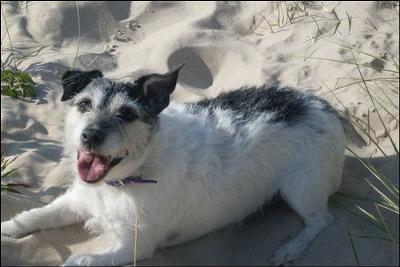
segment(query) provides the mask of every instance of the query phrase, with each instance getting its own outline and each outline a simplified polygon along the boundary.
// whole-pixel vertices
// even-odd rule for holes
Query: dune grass
[[[3,5],[8,4],[6,1],[1,1],[1,14],[2,24],[5,26],[6,32],[1,39],[1,55],[5,52],[9,52],[7,63],[1,61],[1,93],[8,96],[18,99],[23,99],[27,97],[32,97],[36,96],[34,88],[35,84],[30,76],[27,72],[18,69],[18,65],[20,64],[24,57],[21,57],[13,46],[9,30],[10,25],[14,20],[15,16],[8,22],[3,9]],[[7,160],[2,152],[1,157],[1,192],[21,193],[15,187],[20,186],[29,187],[29,185],[21,183],[11,183],[8,178],[10,178],[16,175],[19,168],[11,167],[12,163],[19,157],[17,156]],[[3,41],[6,35],[9,41],[9,48],[3,48]],[[28,54],[35,55],[38,51],[34,51]],[[18,3],[18,8],[22,7],[21,3]]]
[[[4,192],[4,191],[9,192],[16,193],[20,194],[20,193],[15,187],[19,186],[30,187],[29,185],[22,183],[16,183],[4,182],[2,181],[13,176],[16,174],[18,168],[12,167],[9,166],[18,158],[18,156],[14,157],[11,159],[6,159],[2,154],[1,157],[1,182],[2,180],[1,187],[1,191]]]
[[[275,15],[268,18],[261,13],[258,14],[268,26],[268,28],[264,27],[261,24],[252,32],[257,35],[263,35],[265,34],[258,31],[256,32],[257,29],[265,30],[269,29],[270,33],[275,33],[287,30],[292,25],[301,23],[306,24],[311,23],[315,25],[317,29],[317,33],[313,36],[310,35],[309,40],[313,40],[314,43],[322,36],[327,33],[334,35],[338,32],[340,26],[345,25],[341,23],[347,20],[347,30],[349,34],[351,31],[353,17],[348,13],[346,13],[346,17],[340,19],[336,11],[336,9],[341,5],[341,1],[332,7],[328,7],[323,1],[273,1],[272,6]],[[330,26],[327,28],[323,28],[318,24],[322,22],[330,22]],[[325,12],[324,16],[318,15],[315,9],[320,9]]]
[[[350,83],[343,86],[337,86],[333,89],[328,90],[345,109],[345,107],[335,92],[340,89],[352,86],[356,86],[368,95],[370,104],[379,120],[380,124],[379,129],[374,129],[370,124],[363,121],[363,119],[350,114],[347,116],[355,127],[368,139],[371,145],[381,152],[386,162],[392,162],[399,160],[399,145],[394,139],[394,134],[398,136],[398,130],[393,133],[389,128],[383,118],[389,116],[398,123],[399,117],[398,113],[399,109],[398,105],[388,97],[382,99],[376,95],[377,90],[372,90],[372,87],[377,87],[384,88],[397,98],[399,94],[399,73],[398,58],[394,58],[390,61],[385,62],[389,67],[381,70],[378,76],[371,66],[360,64],[357,58],[356,54],[370,57],[374,59],[383,60],[382,58],[362,51],[356,51],[352,47],[340,45],[351,52],[352,57],[352,61],[346,61],[323,58],[309,58],[311,59],[332,61],[355,66],[359,78],[349,78]],[[388,225],[387,220],[399,221],[399,195],[398,182],[392,180],[388,177],[376,166],[368,158],[364,158],[348,146],[347,151],[358,160],[363,167],[368,171],[368,175],[361,177],[376,197],[374,198],[367,198],[357,193],[346,194],[338,192],[335,196],[336,200],[342,201],[339,206],[346,214],[355,216],[369,223],[379,229],[382,235],[370,234],[355,234],[351,228],[346,226],[354,256],[358,264],[360,264],[360,260],[357,254],[356,245],[353,239],[354,235],[361,238],[385,240],[391,242],[397,250],[399,247],[399,237],[394,234],[395,231]],[[383,147],[376,133],[382,130],[387,134],[385,138],[389,140],[391,145],[390,148]]]
[[[21,71],[17,71],[2,69],[1,72],[1,92],[5,95],[15,98],[21,98],[32,97],[36,96],[34,89],[35,84],[30,76],[27,72]]]
[[[1,62],[1,93],[8,96],[18,99],[24,99],[28,97],[35,97],[36,93],[34,89],[35,85],[29,73],[19,68],[20,63],[27,57],[37,55],[41,50],[45,48],[44,46],[40,46],[29,53],[22,53],[13,46],[12,40],[9,29],[15,17],[15,14],[9,21],[6,16],[3,9],[3,5],[10,4],[6,1],[2,1],[1,6],[2,24],[4,24],[6,30],[1,39],[2,46],[1,49],[2,53],[8,53],[7,60]],[[78,33],[77,46],[75,56],[71,65],[71,69],[75,69],[77,65],[77,61],[80,47],[80,40],[81,30],[79,8],[79,1],[75,1],[77,16],[77,21],[78,25],[77,32]],[[26,1],[24,5],[21,1],[17,5],[19,9],[24,7],[28,12],[28,7]],[[7,37],[9,44],[7,48],[3,47],[3,40]]]
[[[342,64],[346,68],[353,67],[353,77],[346,77],[338,78],[334,88],[329,88],[325,82],[320,81],[329,90],[320,97],[333,96],[340,105],[342,110],[347,110],[337,93],[341,89],[359,90],[368,96],[369,104],[380,124],[376,129],[372,127],[369,120],[371,113],[364,118],[347,113],[346,116],[357,130],[368,140],[369,145],[375,147],[377,151],[381,153],[386,162],[399,161],[399,145],[393,136],[399,135],[398,130],[392,132],[384,118],[390,117],[390,119],[399,122],[399,103],[393,99],[399,97],[399,56],[388,53],[386,58],[369,52],[360,50],[349,44],[342,41],[331,41],[345,34],[351,34],[354,19],[347,10],[344,17],[339,17],[337,10],[341,3],[336,4],[330,3],[330,8],[322,1],[308,3],[315,8],[309,8],[304,1],[281,1],[273,3],[275,16],[267,18],[263,15],[263,20],[267,22],[270,33],[275,33],[287,29],[294,24],[303,23],[314,23],[316,28],[316,34],[310,36],[308,40],[314,45],[322,39],[335,45],[352,57],[345,59],[312,56],[318,49],[308,55],[308,47],[305,52],[304,61],[313,61],[330,62]],[[399,196],[398,181],[393,181],[382,172],[378,167],[373,164],[371,159],[363,157],[351,148],[347,147],[349,154],[355,158],[367,172],[366,177],[360,177],[374,193],[374,197],[366,197],[358,193],[348,193],[338,192],[333,198],[332,202],[343,211],[345,216],[355,216],[378,228],[382,235],[366,234],[357,234],[349,225],[345,225],[347,234],[357,264],[361,265],[357,250],[355,237],[390,241],[397,250],[399,245],[399,239],[389,225],[387,220],[399,220]],[[378,32],[378,27],[368,17],[363,20],[372,32]],[[390,142],[390,146],[383,147],[382,142],[377,133],[382,131],[386,134],[384,138]],[[398,16],[398,3],[392,2],[390,4]],[[359,63],[361,62],[374,62],[382,66],[379,70],[373,64]],[[325,15],[316,15],[315,10],[325,10]],[[324,29],[320,26],[319,22],[325,22]],[[378,97],[377,92],[382,93]]]
[[[399,192],[398,185],[383,173],[378,167],[373,165],[369,159],[363,158],[352,149],[347,146],[347,149],[362,165],[368,172],[368,177],[361,177],[378,198],[366,198],[357,194],[348,194],[338,193],[335,197],[345,199],[346,203],[340,207],[348,213],[356,216],[372,224],[384,234],[384,236],[368,235],[357,235],[362,238],[370,238],[390,241],[397,249],[399,244],[399,237],[394,234],[394,230],[389,227],[385,217],[382,214],[382,209],[386,210],[387,218],[399,217]],[[380,143],[377,136],[373,134],[378,131],[370,126],[370,125],[363,123],[361,118],[349,116],[350,120],[356,128],[360,129],[361,131],[382,154],[387,162],[392,162],[391,156],[398,161],[399,155],[399,148],[385,122],[382,115],[390,115],[398,122],[398,116],[386,108],[387,103],[382,103],[382,99],[378,98],[373,92],[370,87],[369,82],[390,83],[393,79],[398,85],[393,88],[395,94],[399,95],[399,88],[398,84],[399,78],[399,69],[396,63],[391,64],[393,68],[386,71],[393,74],[389,80],[382,77],[366,77],[363,73],[370,73],[356,60],[355,52],[351,50],[353,61],[349,63],[347,62],[341,62],[344,64],[354,64],[360,77],[356,81],[347,86],[357,85],[362,90],[368,94],[370,102],[378,117],[382,127],[387,134],[387,138],[390,142],[392,151],[385,150]],[[338,101],[345,108],[343,104],[335,94],[336,88],[329,91]],[[362,54],[372,57],[377,57],[363,52]],[[394,109],[398,110],[398,106]],[[393,61],[398,62],[398,59]],[[357,255],[354,256],[358,259]],[[351,240],[353,246],[353,241]]]
[[[12,40],[10,35],[9,28],[15,17],[15,16],[8,22],[3,9],[3,4],[8,4],[3,1],[1,3],[1,8],[2,24],[4,24],[6,31],[5,35],[2,36],[2,44],[1,48],[2,52],[9,51],[10,62],[9,64],[1,61],[1,93],[8,96],[15,98],[23,99],[27,97],[32,97],[36,96],[35,89],[34,91],[35,84],[30,76],[27,72],[18,69],[18,65],[23,59],[16,56],[16,51],[12,44]],[[3,41],[6,35],[8,38],[9,46],[8,50],[3,48]],[[22,5],[18,5],[19,7]]]
[[[337,81],[335,88],[328,88],[328,93],[334,96],[336,100],[340,103],[343,109],[347,109],[335,92],[341,89],[355,86],[360,90],[368,95],[370,105],[374,111],[380,123],[379,129],[375,129],[361,118],[348,114],[346,115],[352,123],[369,141],[370,145],[375,146],[377,150],[381,152],[386,162],[394,162],[399,160],[399,144],[394,140],[394,135],[398,135],[398,129],[393,133],[384,120],[384,117],[390,117],[398,123],[399,119],[399,107],[397,103],[391,99],[390,95],[398,98],[399,94],[399,58],[391,57],[388,61],[379,56],[355,49],[348,45],[338,43],[337,45],[347,50],[352,57],[350,61],[345,60],[319,57],[308,57],[307,60],[331,61],[345,65],[351,65],[355,67],[355,72],[360,76],[355,78],[349,77],[345,79],[351,81],[344,85],[339,86]],[[385,240],[391,242],[397,250],[399,247],[399,237],[395,235],[394,230],[389,225],[387,220],[399,221],[399,196],[398,181],[394,181],[388,177],[376,166],[368,158],[364,158],[348,146],[347,151],[360,162],[361,165],[368,171],[366,177],[360,177],[369,187],[376,197],[368,198],[357,193],[346,194],[340,192],[335,195],[334,200],[345,213],[362,219],[379,229],[382,235],[366,234],[356,234],[350,227],[346,225],[346,229],[356,262],[360,265],[360,261],[354,240],[354,235],[361,238]],[[359,55],[384,62],[387,67],[378,72],[372,66],[360,63],[358,59]],[[383,147],[382,143],[376,133],[383,130],[386,138],[390,143],[390,147]],[[384,98],[380,97],[376,94],[378,88],[384,94]]]

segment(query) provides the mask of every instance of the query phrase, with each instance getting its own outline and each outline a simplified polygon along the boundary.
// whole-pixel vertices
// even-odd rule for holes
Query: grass
[[[354,126],[362,132],[370,141],[371,145],[381,152],[386,161],[390,162],[392,157],[399,158],[399,148],[385,122],[383,117],[389,115],[394,120],[398,122],[399,118],[398,112],[399,108],[397,104],[388,97],[388,94],[384,94],[386,98],[380,98],[373,92],[378,92],[377,88],[391,88],[389,92],[398,97],[399,93],[399,75],[398,58],[391,58],[391,60],[384,60],[388,67],[377,74],[370,66],[360,63],[358,57],[362,56],[372,58],[380,58],[376,55],[357,50],[347,45],[337,44],[348,51],[352,57],[352,61],[347,61],[323,58],[309,57],[312,60],[320,60],[337,62],[346,65],[350,65],[354,66],[358,77],[354,78],[346,78],[352,82],[340,87],[337,82],[335,88],[329,88],[324,84],[329,89],[328,93],[333,95],[343,108],[345,107],[341,100],[336,94],[339,89],[356,86],[358,89],[367,94],[371,106],[375,112],[380,124],[380,129],[384,129],[387,134],[387,138],[390,143],[390,148],[383,148],[376,134],[379,129],[373,129],[371,125],[365,122],[360,118],[350,115],[348,117]],[[399,193],[398,184],[396,184],[368,159],[364,158],[359,155],[351,148],[347,147],[347,149],[360,163],[367,171],[368,175],[364,177],[360,177],[367,184],[370,189],[376,196],[376,198],[367,198],[355,193],[351,194],[337,193],[334,200],[339,201],[339,206],[346,214],[355,216],[369,223],[379,230],[384,235],[362,234],[355,234],[360,238],[383,240],[390,241],[397,250],[399,246],[399,237],[394,234],[394,230],[390,228],[386,220],[389,219],[394,219],[398,221],[399,213]],[[359,259],[353,238],[354,234],[351,234],[351,229],[347,228],[355,259],[359,264]]]
[[[353,240],[353,236],[350,230],[346,224],[346,231],[350,241],[353,253],[355,255],[355,259],[358,266],[360,266],[361,265],[360,260],[358,256],[357,250]]]
[[[27,97],[32,97],[36,96],[34,89],[35,84],[28,73],[18,69],[18,65],[22,61],[23,57],[19,56],[17,50],[13,47],[9,29],[10,25],[14,21],[15,15],[8,22],[3,9],[3,5],[8,3],[2,0],[1,5],[2,24],[4,23],[6,31],[5,35],[2,36],[1,41],[1,53],[9,52],[9,58],[8,63],[1,62],[1,93],[8,96],[18,99],[23,99]],[[17,156],[11,159],[6,159],[2,153],[1,156],[1,192],[21,193],[15,188],[18,186],[30,187],[28,185],[21,183],[2,182],[7,180],[16,174],[18,168],[12,168],[11,164],[19,157]],[[5,49],[3,46],[3,39],[7,36],[9,43],[9,48]],[[22,7],[21,3],[18,4],[19,8]],[[35,51],[29,54],[35,55]]]
[[[392,58],[389,60],[382,59],[376,55],[357,50],[348,45],[337,44],[348,51],[353,58],[349,61],[336,59],[309,57],[310,60],[318,60],[329,61],[354,66],[358,77],[354,78],[347,78],[351,82],[342,86],[335,86],[335,89],[328,88],[328,93],[333,95],[338,102],[345,108],[341,100],[336,94],[339,89],[357,86],[355,87],[368,95],[369,101],[380,123],[380,129],[384,130],[390,143],[390,148],[383,148],[375,133],[379,130],[373,129],[370,124],[365,122],[360,118],[350,115],[348,116],[353,125],[363,133],[383,156],[387,162],[392,161],[391,157],[399,158],[399,152],[398,143],[395,142],[393,135],[384,120],[384,115],[393,117],[391,118],[398,122],[399,118],[398,112],[399,108],[397,104],[388,96],[388,92],[398,98],[399,92],[399,73],[398,58]],[[399,193],[398,184],[396,184],[368,159],[362,157],[349,147],[347,149],[360,163],[367,170],[368,176],[361,177],[370,189],[376,196],[376,198],[366,198],[356,193],[350,194],[339,193],[335,195],[336,200],[342,200],[340,207],[346,214],[355,216],[369,223],[379,230],[384,235],[362,234],[356,234],[360,238],[383,240],[390,241],[397,250],[399,247],[399,237],[394,234],[394,229],[391,229],[387,222],[387,219],[398,221],[399,213]],[[379,74],[370,66],[365,64],[361,64],[358,58],[362,56],[374,59],[384,60],[388,68],[382,69]],[[350,228],[346,228],[349,238],[355,259],[359,265],[359,259],[353,238],[355,234],[352,234]],[[380,98],[373,92],[378,92],[377,88],[389,88],[391,89],[381,90],[384,94],[384,98]]]
[[[21,71],[16,71],[4,69],[5,70],[1,70],[1,90],[2,94],[15,98],[19,98],[32,97],[36,96],[34,89],[35,84],[29,74],[25,72]]]
[[[1,62],[1,94],[9,96],[18,99],[24,99],[28,97],[35,97],[36,95],[34,88],[36,86],[28,72],[19,69],[20,63],[27,57],[36,55],[45,47],[39,47],[28,53],[22,53],[13,46],[9,28],[14,20],[15,15],[8,21],[3,9],[3,4],[8,4],[2,0],[1,7],[2,23],[4,23],[6,31],[2,37],[2,45],[5,37],[7,37],[9,44],[8,48],[1,47],[2,53],[8,52],[9,59],[4,62]],[[77,47],[74,59],[72,63],[71,69],[75,69],[77,65],[78,54],[79,54],[81,30],[79,8],[79,2],[75,1],[77,15],[78,29],[78,40]],[[18,9],[25,7],[27,13],[28,9],[27,2],[24,6],[21,1],[18,5]]]
[[[320,37],[326,33],[330,33],[334,35],[339,32],[339,29],[343,21],[347,21],[349,35],[351,31],[353,17],[348,13],[346,13],[346,17],[340,18],[335,10],[341,5],[341,2],[330,8],[325,5],[323,1],[316,1],[311,3],[311,5],[315,5],[326,13],[322,16],[313,9],[308,8],[304,1],[273,1],[274,17],[268,18],[262,14],[258,14],[262,19],[268,26],[268,28],[261,26],[261,23],[253,32],[253,34],[260,35],[264,35],[263,33],[254,31],[259,29],[264,30],[269,30],[271,34],[287,30],[292,25],[301,23],[306,24],[311,23],[316,26],[317,32],[314,36],[310,36],[309,40],[317,41]],[[331,25],[327,28],[321,28],[319,24],[321,22],[330,22]]]
[[[305,62],[310,61],[330,62],[341,65],[345,68],[352,68],[353,77],[342,77],[337,79],[334,88],[329,88],[325,82],[321,81],[328,90],[322,97],[331,96],[339,103],[342,109],[346,111],[346,107],[337,92],[343,90],[357,90],[365,94],[368,98],[369,105],[374,112],[374,117],[380,124],[375,128],[371,126],[370,119],[372,115],[368,113],[366,118],[358,117],[351,114],[346,115],[352,123],[368,140],[370,145],[376,148],[382,155],[386,162],[390,162],[395,158],[398,162],[399,154],[399,145],[396,141],[384,118],[388,117],[399,123],[399,104],[394,99],[399,97],[399,61],[398,54],[393,56],[389,53],[384,57],[357,48],[343,41],[331,41],[331,39],[346,35],[351,35],[354,24],[354,19],[347,10],[342,12],[345,16],[340,17],[337,10],[341,3],[329,8],[323,1],[311,3],[318,6],[314,10],[307,7],[304,2],[279,1],[274,3],[274,11],[275,15],[268,18],[262,14],[263,20],[268,24],[266,28],[258,27],[257,35],[264,35],[259,32],[260,29],[269,29],[270,33],[276,33],[280,31],[289,29],[293,24],[304,23],[315,23],[316,34],[309,36],[308,41],[312,41],[312,46],[322,39],[331,43],[351,56],[345,60],[341,58],[332,58],[321,56],[314,56],[318,49],[309,54],[308,47],[304,56],[298,58],[303,58]],[[348,146],[347,151],[355,158],[366,171],[367,175],[361,178],[374,194],[374,197],[366,197],[357,193],[346,193],[340,192],[335,195],[332,202],[341,209],[346,216],[355,216],[374,226],[381,234],[357,234],[346,224],[346,230],[356,263],[360,266],[360,259],[357,252],[357,245],[354,238],[384,240],[392,243],[395,248],[399,248],[399,238],[390,227],[387,220],[399,220],[399,194],[398,183],[392,181],[376,166],[372,162],[370,158],[363,157],[354,150]],[[375,33],[379,30],[378,26],[368,18],[355,18],[364,22],[371,32]],[[384,147],[377,133],[383,130],[386,134],[385,138],[390,144]],[[398,18],[398,4],[392,4]],[[382,66],[378,71],[373,62],[377,63]],[[321,16],[321,12],[315,13],[315,10],[322,10],[326,13]],[[325,22],[324,28],[318,23]]]
[[[5,15],[3,8],[3,4],[8,4],[2,1],[1,6],[2,24],[4,23],[6,31],[6,35],[9,41],[9,48],[4,50],[3,45],[3,41],[5,36],[2,37],[2,45],[1,49],[3,54],[5,51],[9,52],[10,61],[9,64],[1,61],[1,93],[8,96],[18,99],[23,99],[27,97],[33,97],[37,95],[34,90],[35,84],[29,74],[26,72],[18,69],[18,64],[24,59],[16,56],[16,49],[13,47],[11,38],[9,28],[15,17],[15,16],[11,19],[9,23]]]
[[[16,173],[18,168],[13,168],[9,166],[19,157],[15,157],[11,159],[6,159],[2,154],[1,156],[1,178],[2,182],[3,180],[11,177],[15,175]],[[28,187],[30,186],[22,183],[5,183],[1,182],[1,192],[5,191],[20,194],[20,192],[14,188],[17,186],[21,186]]]

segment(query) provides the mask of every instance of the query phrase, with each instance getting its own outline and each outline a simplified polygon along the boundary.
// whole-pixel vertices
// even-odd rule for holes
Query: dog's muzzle
[[[90,148],[93,148],[102,144],[104,140],[106,135],[104,131],[100,129],[96,128],[85,128],[81,134],[81,140],[82,144]]]

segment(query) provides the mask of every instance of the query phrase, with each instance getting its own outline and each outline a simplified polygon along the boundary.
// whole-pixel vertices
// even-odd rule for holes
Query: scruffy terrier
[[[343,168],[346,134],[351,132],[348,122],[325,101],[309,93],[287,88],[243,88],[195,103],[179,104],[170,102],[170,96],[176,85],[180,68],[165,74],[151,74],[140,77],[133,83],[120,83],[104,78],[100,71],[68,71],[62,76],[63,94],[61,100],[70,106],[66,124],[66,151],[76,158],[76,178],[65,193],[46,206],[23,212],[7,222],[1,222],[1,234],[18,237],[40,229],[49,229],[84,221],[87,231],[104,234],[109,243],[106,249],[83,255],[71,255],[64,265],[116,265],[132,263],[136,219],[138,224],[137,260],[141,260],[152,256],[156,248],[176,245],[195,238],[234,222],[238,222],[258,209],[275,194],[279,194],[304,220],[305,228],[294,238],[278,249],[272,258],[272,263],[276,265],[284,264],[301,256],[312,241],[333,219],[327,209],[328,198],[339,188]]]

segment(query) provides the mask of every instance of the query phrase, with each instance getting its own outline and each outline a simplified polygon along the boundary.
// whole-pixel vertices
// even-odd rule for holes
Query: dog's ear
[[[174,90],[177,82],[178,76],[180,69],[185,65],[183,64],[174,70],[164,74],[153,74],[143,77],[142,89],[147,103],[153,115],[157,115],[165,108],[169,105],[170,95]]]
[[[99,77],[103,77],[103,75],[100,70],[86,71],[88,72],[84,71],[75,70],[73,71],[66,71],[62,77],[63,93],[62,98],[61,96],[61,101],[65,101],[70,99],[80,92],[83,88],[84,88],[94,79]]]

